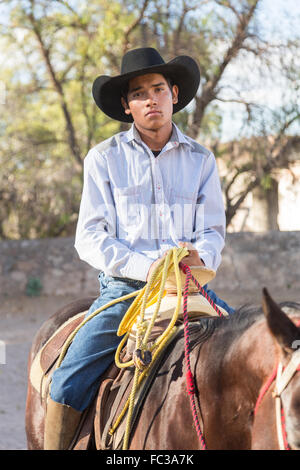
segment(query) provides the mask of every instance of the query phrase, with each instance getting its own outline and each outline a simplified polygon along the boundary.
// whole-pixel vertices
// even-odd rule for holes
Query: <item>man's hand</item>
[[[199,256],[198,252],[192,244],[193,243],[187,242],[179,242],[179,246],[181,247],[185,247],[189,250],[189,255],[185,256],[182,260],[183,263],[189,266],[205,266],[204,262],[203,262]],[[152,263],[149,269],[147,276],[146,282],[148,282],[150,279],[153,272],[157,267],[161,261],[161,260],[165,258],[168,252],[168,249],[163,255]]]
[[[187,242],[180,242],[178,243],[180,247],[185,247],[189,250],[189,255],[185,256],[182,260],[182,264],[183,263],[189,266],[205,266],[205,264],[199,256],[198,252],[192,244],[193,243]]]

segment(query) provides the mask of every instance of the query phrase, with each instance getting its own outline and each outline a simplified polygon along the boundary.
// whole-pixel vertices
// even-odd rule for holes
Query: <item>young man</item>
[[[79,257],[100,271],[100,296],[92,305],[87,315],[110,301],[142,288],[150,277],[160,259],[169,248],[192,242],[194,248],[183,261],[190,266],[205,265],[216,270],[220,264],[225,232],[225,216],[219,179],[215,159],[212,153],[190,138],[182,134],[172,122],[172,115],[187,105],[196,94],[200,79],[198,66],[190,57],[182,56],[165,63],[157,51],[151,48],[141,48],[130,51],[124,56],[120,75],[116,77],[100,76],[93,83],[93,96],[98,107],[115,120],[134,123],[129,131],[119,133],[91,149],[84,161],[84,183],[75,244]],[[75,337],[61,365],[53,374],[45,427],[45,449],[67,449],[82,413],[92,401],[98,389],[100,376],[113,361],[115,352],[120,340],[116,333],[121,320],[134,299],[115,304],[85,324]],[[232,309],[210,290],[210,297],[218,304],[232,313]]]

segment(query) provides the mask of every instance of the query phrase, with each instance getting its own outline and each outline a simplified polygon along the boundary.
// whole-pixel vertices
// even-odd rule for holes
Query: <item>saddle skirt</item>
[[[70,449],[79,450],[86,450],[93,444],[98,450],[120,449],[125,431],[126,419],[122,420],[116,431],[111,435],[109,431],[122,411],[131,391],[131,383],[134,372],[134,367],[118,369],[113,363],[102,376],[98,393],[93,402],[84,413],[76,435]],[[29,374],[29,378],[32,386],[39,395],[44,408],[46,410],[52,376],[62,349],[68,337],[80,324],[84,320],[87,310],[73,316],[62,324],[41,348],[33,360]],[[136,395],[132,424],[137,416],[140,407],[155,376],[156,371],[163,358],[167,345],[164,350],[151,368],[149,373],[140,386]],[[170,320],[167,315],[157,321],[148,340],[153,341],[164,332]],[[132,358],[133,346],[133,336],[128,343],[128,349],[124,348],[121,354],[121,362],[127,362]],[[203,312],[194,312],[190,321],[195,321],[204,316],[209,316],[207,309]],[[182,321],[179,317],[177,335],[182,329]]]

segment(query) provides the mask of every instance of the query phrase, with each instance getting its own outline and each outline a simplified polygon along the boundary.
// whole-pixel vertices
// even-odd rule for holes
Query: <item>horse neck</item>
[[[252,418],[256,400],[263,382],[273,369],[277,356],[275,345],[268,331],[265,320],[254,321],[250,327],[240,331],[236,330],[232,332],[227,328],[216,328],[214,333],[201,348],[196,368],[196,381],[199,392],[199,400],[203,415],[204,429],[204,434],[207,441],[208,448],[221,449],[248,449],[251,445],[251,435],[249,423]]]
[[[265,319],[261,318],[253,323],[250,327],[238,330],[231,331],[228,329],[216,328],[215,333],[211,336],[203,347],[202,358],[205,363],[206,372],[211,371],[212,378],[217,375],[220,379],[220,373],[232,381],[233,376],[240,378],[246,377],[248,382],[251,378],[254,384],[254,393],[272,371],[279,356],[279,350],[276,346],[274,340],[269,332]]]

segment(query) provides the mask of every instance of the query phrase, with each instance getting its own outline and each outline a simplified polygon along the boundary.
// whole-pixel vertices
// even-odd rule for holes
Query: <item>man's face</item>
[[[122,97],[122,103],[125,109],[125,113],[129,115],[131,114],[136,126],[145,129],[154,130],[158,130],[172,121],[173,108],[173,104],[177,103],[178,99],[178,88],[175,84],[171,90],[166,80],[162,74],[152,73],[136,77],[130,80],[128,89],[127,102]]]

